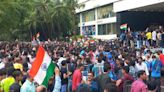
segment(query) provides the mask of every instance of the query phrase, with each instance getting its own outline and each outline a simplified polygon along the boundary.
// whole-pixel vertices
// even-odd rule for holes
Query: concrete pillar
[[[80,35],[82,35],[82,29],[83,25],[82,20],[82,13],[80,13]]]
[[[98,21],[97,23],[98,17],[98,12],[96,7],[95,12],[95,22],[96,20],[95,29],[95,35],[98,35],[98,23],[97,25]]]

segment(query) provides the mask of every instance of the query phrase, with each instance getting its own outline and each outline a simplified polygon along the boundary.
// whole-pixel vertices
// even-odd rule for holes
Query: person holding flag
[[[50,78],[54,75],[54,69],[55,71],[55,84],[54,91],[52,92],[60,92],[61,84],[61,80],[59,75],[60,73],[59,69],[58,69],[52,61],[51,57],[48,54],[41,45],[40,47],[39,45],[38,51],[36,55],[36,59],[34,61],[32,65],[32,67],[29,71],[29,73],[28,77],[26,81],[21,88],[21,92],[35,92],[35,88],[36,89],[33,81],[37,82],[40,85],[44,85],[42,86],[48,87],[48,82]]]
[[[126,22],[124,25],[123,23],[120,27],[121,31],[122,31],[120,35],[120,40],[123,46],[125,46],[127,37],[126,35],[128,27],[128,24]]]
[[[124,25],[123,23],[120,27],[121,30],[125,30],[125,32],[128,28],[128,24],[126,22]]]

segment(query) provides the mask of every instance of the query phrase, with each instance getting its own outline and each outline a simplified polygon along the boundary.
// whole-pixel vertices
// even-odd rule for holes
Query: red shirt
[[[72,81],[72,90],[75,91],[78,86],[81,82],[82,78],[82,74],[80,70],[78,69],[74,71]]]
[[[121,80],[122,80],[122,81],[119,87],[119,92],[123,92],[123,86],[124,82],[128,80],[133,82],[134,81],[133,77],[128,74],[125,74]]]
[[[162,54],[159,55],[160,60],[164,66],[164,55]]]

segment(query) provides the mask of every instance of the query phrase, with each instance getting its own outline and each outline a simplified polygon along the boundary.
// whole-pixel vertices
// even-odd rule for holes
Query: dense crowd
[[[161,80],[162,72],[164,61],[164,54],[162,53],[162,49],[156,50],[152,50],[163,46],[164,37],[163,28],[160,26],[159,28],[154,30],[148,29],[144,32],[139,32],[135,33],[131,31],[126,31],[122,33],[118,39],[108,41],[96,40],[92,40],[86,37],[81,39],[73,40],[71,38],[69,42],[63,41],[52,41],[40,42],[40,45],[42,45],[52,59],[54,64],[57,66],[54,71],[54,76],[49,79],[48,86],[38,85],[33,78],[29,76],[28,72],[32,66],[32,64],[35,59],[38,47],[37,43],[33,42],[32,43],[22,42],[1,42],[0,45],[0,92],[130,92],[161,92]],[[126,90],[128,86],[130,86],[130,90]]]

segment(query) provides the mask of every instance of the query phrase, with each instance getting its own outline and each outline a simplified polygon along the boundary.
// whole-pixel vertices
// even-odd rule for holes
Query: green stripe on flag
[[[51,77],[53,76],[55,67],[55,65],[51,60],[51,63],[48,68],[46,72],[46,78],[45,76],[43,83],[41,84],[47,87],[48,86],[48,82]],[[40,77],[42,77],[41,75]]]
[[[123,30],[127,30],[127,28],[123,27],[119,29]]]

